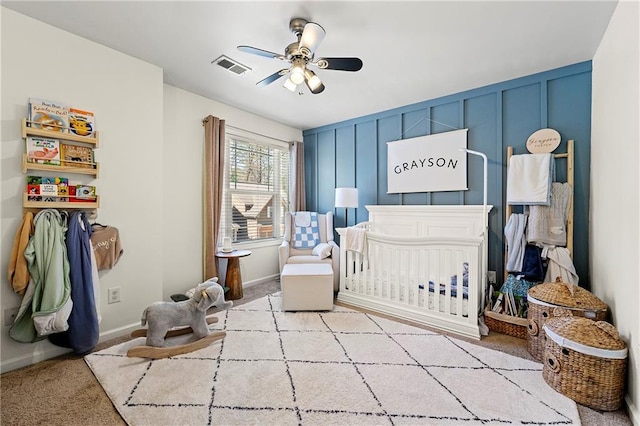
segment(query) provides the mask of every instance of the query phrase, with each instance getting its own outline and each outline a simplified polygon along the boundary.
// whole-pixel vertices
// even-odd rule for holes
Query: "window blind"
[[[240,243],[261,240],[281,238],[284,232],[284,217],[289,205],[289,185],[290,157],[288,144],[278,144],[256,136],[241,136],[227,132],[226,138],[222,220],[219,244],[224,236],[230,237],[234,243]]]

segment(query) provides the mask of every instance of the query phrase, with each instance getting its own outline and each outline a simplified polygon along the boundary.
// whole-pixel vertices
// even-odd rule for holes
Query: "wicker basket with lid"
[[[570,310],[573,316],[584,317],[598,321],[606,321],[608,305],[587,290],[572,284],[561,282],[560,278],[556,278],[556,282],[540,284],[529,289],[527,294],[528,310],[527,315],[528,323],[527,344],[528,352],[536,359],[541,362],[545,345],[543,327],[546,320],[551,317],[554,308],[561,307]]]
[[[543,378],[552,388],[579,403],[598,410],[609,411],[617,410],[622,404],[624,393],[628,351],[625,343],[620,337],[615,327],[604,321],[593,321],[586,318],[569,316],[553,318],[547,321],[543,327],[547,337],[544,355]]]

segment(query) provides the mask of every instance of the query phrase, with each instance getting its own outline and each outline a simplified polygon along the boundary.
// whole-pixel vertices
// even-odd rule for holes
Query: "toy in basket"
[[[528,310],[527,317],[528,323],[527,344],[528,352],[537,360],[541,361],[544,353],[545,339],[543,328],[545,321],[551,317],[555,307],[567,308],[574,316],[583,317],[593,320],[602,321],[606,320],[608,305],[587,290],[573,284],[561,282],[561,278],[557,278],[555,283],[543,283],[529,289],[527,297],[528,303]]]
[[[620,337],[615,327],[604,321],[594,321],[586,318],[569,315],[547,320],[543,327],[547,337],[544,352],[543,379],[555,390],[583,405],[603,411],[613,411],[620,408],[624,395],[628,351],[625,343]]]
[[[489,305],[485,311],[485,322],[488,328],[492,331],[522,339],[527,339],[527,318],[526,318],[528,306],[526,299],[528,289],[536,285],[536,282],[530,281],[510,273],[501,288],[495,301],[491,299]]]

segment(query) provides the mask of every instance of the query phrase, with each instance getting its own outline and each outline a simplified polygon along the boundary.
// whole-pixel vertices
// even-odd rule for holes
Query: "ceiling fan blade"
[[[317,60],[316,64],[319,68],[324,69],[347,71],[358,71],[362,68],[363,64],[362,60],[358,58],[354,57],[339,57],[337,58],[321,58]]]
[[[288,69],[283,69],[279,71],[278,71],[262,80],[255,84],[258,86],[265,86],[277,80],[288,72]]]
[[[238,50],[243,52],[257,55],[270,58],[283,59],[287,59],[282,55],[261,49],[250,46],[242,45],[237,46]]]
[[[299,44],[299,48],[305,48],[309,50],[309,56],[313,56],[314,53],[324,38],[326,33],[322,26],[316,23],[309,22],[305,25]]]

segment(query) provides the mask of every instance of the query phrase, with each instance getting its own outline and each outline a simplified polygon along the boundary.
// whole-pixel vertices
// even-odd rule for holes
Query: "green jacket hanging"
[[[15,321],[9,332],[10,337],[19,342],[29,343],[44,339],[47,335],[68,330],[68,320],[72,307],[72,301],[70,297],[69,263],[67,257],[65,241],[66,222],[57,210],[51,209],[45,209],[36,214],[34,219],[35,231],[27,246],[24,253],[28,266],[31,279],[28,285]]]

